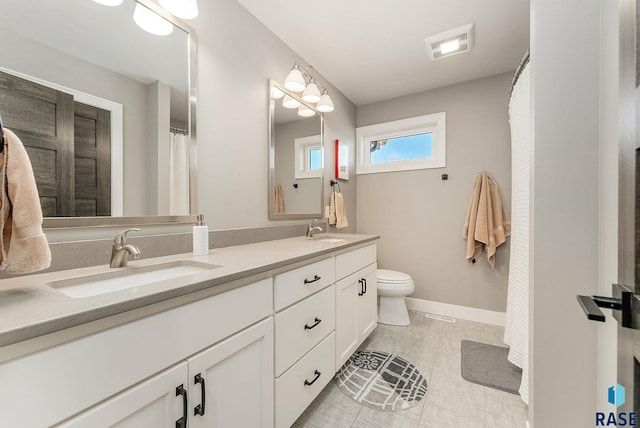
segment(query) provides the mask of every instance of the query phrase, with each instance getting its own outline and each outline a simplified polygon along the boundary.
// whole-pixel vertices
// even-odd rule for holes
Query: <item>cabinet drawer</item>
[[[335,345],[335,333],[332,333],[279,378],[275,380],[276,427],[290,427],[333,377],[335,373],[334,359]]]
[[[275,315],[275,376],[279,376],[296,361],[317,344],[335,328],[335,289],[333,285]]]
[[[336,256],[335,271],[336,280],[341,279],[373,263],[377,261],[376,250],[376,243],[347,253]]]
[[[333,283],[335,279],[335,268],[333,258],[323,260],[274,276],[274,304],[276,312],[320,290]]]

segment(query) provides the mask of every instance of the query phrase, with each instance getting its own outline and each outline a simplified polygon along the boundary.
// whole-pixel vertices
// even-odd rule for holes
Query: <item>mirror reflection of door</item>
[[[33,167],[44,217],[79,216],[109,216],[111,212],[111,160],[110,112],[91,106],[75,102],[72,95],[6,73],[0,72],[0,114],[6,127],[14,132],[23,142]]]

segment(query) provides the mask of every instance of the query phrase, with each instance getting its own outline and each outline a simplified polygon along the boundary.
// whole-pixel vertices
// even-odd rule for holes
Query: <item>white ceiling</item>
[[[514,70],[529,46],[529,0],[325,0],[318,2],[299,0],[237,0],[251,13],[358,106]],[[475,24],[475,46],[470,52],[434,61],[429,59],[424,38],[471,22]],[[288,70],[283,70],[282,79],[286,76]]]

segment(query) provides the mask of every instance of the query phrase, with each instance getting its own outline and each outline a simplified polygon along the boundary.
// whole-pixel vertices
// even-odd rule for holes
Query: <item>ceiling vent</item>
[[[473,47],[474,39],[473,34],[474,24],[470,23],[426,38],[425,41],[430,58],[435,60],[454,55],[467,52]]]

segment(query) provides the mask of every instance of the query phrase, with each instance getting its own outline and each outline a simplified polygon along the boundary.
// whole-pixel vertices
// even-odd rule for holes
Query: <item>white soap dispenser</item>
[[[205,225],[204,220],[204,214],[198,214],[196,224],[193,228],[193,254],[197,256],[203,255],[207,255],[209,251],[209,235],[208,226]]]

